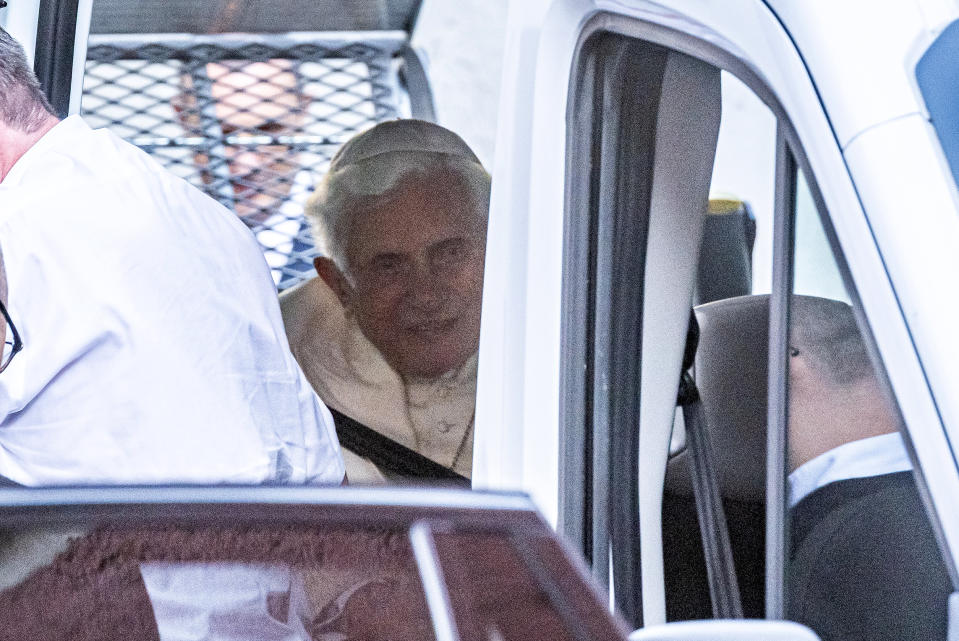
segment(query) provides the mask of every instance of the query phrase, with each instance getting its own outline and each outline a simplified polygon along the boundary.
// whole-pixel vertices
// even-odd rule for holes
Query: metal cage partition
[[[161,164],[230,208],[251,228],[262,248],[280,292],[313,275],[311,259],[324,251],[324,241],[313,234],[303,214],[304,203],[326,171],[330,159],[343,141],[381,121],[409,115],[409,99],[401,81],[401,56],[409,38],[404,31],[296,33],[279,35],[231,34],[204,36],[176,34],[98,34],[90,36],[80,114],[93,127],[106,127],[148,152]]]

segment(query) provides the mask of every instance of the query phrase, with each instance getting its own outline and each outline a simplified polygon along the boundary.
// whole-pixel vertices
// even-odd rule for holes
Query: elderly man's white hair
[[[488,214],[490,177],[468,145],[456,134],[434,123],[412,119],[402,119],[381,123],[347,141],[334,156],[327,173],[306,205],[306,213],[312,224],[315,239],[344,272],[348,271],[345,254],[350,228],[350,216],[357,212],[356,199],[387,195],[408,177],[416,175],[427,177],[437,172],[447,171],[460,177],[466,187],[477,217],[484,220]]]

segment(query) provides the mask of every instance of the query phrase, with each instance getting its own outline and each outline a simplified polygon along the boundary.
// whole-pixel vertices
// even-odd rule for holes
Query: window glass
[[[790,529],[786,537],[788,559],[786,604],[789,618],[810,626],[823,640],[860,638],[869,639],[945,638],[946,631],[946,598],[951,591],[942,558],[918,491],[899,413],[868,350],[867,337],[850,304],[851,294],[843,287],[838,266],[814,207],[808,183],[800,172],[796,187],[794,288],[790,303],[787,482]]]
[[[798,172],[795,197],[795,219],[794,293],[850,302],[829,242],[821,223],[810,189],[802,172]]]
[[[756,222],[755,237],[751,254],[752,264],[752,287],[748,293],[766,293],[770,292],[772,249],[772,218],[774,205],[776,118],[770,109],[740,80],[728,72],[722,70],[722,116],[710,191],[712,200],[730,199],[746,203],[750,213]]]
[[[955,61],[959,53],[959,21],[955,21],[943,29],[931,46],[923,54],[916,66],[916,80],[932,124],[952,173],[955,182],[959,187],[959,118],[955,109],[959,73]]]
[[[0,561],[5,569],[0,601],[0,623],[10,638],[110,639],[116,630],[123,638],[196,640],[207,639],[288,639],[293,640],[365,638],[433,639],[433,631],[413,555],[403,532],[293,526],[190,527],[168,523],[161,527],[102,527],[61,530],[50,528],[5,531],[0,550]]]
[[[435,531],[421,521],[417,540],[395,511],[386,518],[372,505],[365,518],[379,521],[375,526],[290,523],[247,524],[233,517],[231,526],[163,521],[137,525],[139,506],[121,506],[118,522],[91,525],[6,527],[0,533],[0,624],[6,638],[71,639],[124,639],[256,641],[266,639],[293,641],[331,641],[364,640],[431,641],[447,619],[464,641],[508,641],[625,639],[620,624],[607,611],[560,544],[546,528],[493,513],[481,517],[489,524],[513,521],[515,529],[489,529],[475,524],[482,512],[474,510],[470,521],[458,522],[451,513],[440,514],[443,526]],[[325,505],[327,517],[336,512]]]

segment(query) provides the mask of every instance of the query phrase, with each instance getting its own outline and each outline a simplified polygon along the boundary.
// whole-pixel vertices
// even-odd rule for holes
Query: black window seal
[[[69,114],[79,0],[40,0],[34,63],[34,69],[43,90],[58,117],[64,118]]]
[[[784,619],[786,610],[786,534],[788,526],[787,496],[788,398],[788,379],[789,309],[793,280],[794,217],[796,193],[796,161],[789,149],[782,126],[778,124],[776,138],[773,227],[772,292],[770,298],[769,313],[766,496],[766,552],[765,607],[766,618],[773,620]]]
[[[571,131],[567,162],[567,211],[576,213],[565,217],[566,264],[564,270],[564,290],[572,303],[563,306],[562,334],[564,363],[576,364],[562,367],[561,477],[565,480],[560,502],[561,523],[592,562],[594,577],[607,584],[612,553],[616,603],[623,616],[638,628],[642,621],[642,592],[639,577],[638,487],[637,432],[638,395],[615,393],[619,389],[635,387],[639,377],[642,317],[643,264],[648,228],[656,126],[659,94],[667,52],[659,46],[601,33],[595,39],[583,43],[584,73],[579,75],[567,116],[577,123],[571,130],[591,132],[584,140]],[[640,55],[649,63],[640,67],[632,63]],[[612,509],[617,505],[630,506],[620,510]]]

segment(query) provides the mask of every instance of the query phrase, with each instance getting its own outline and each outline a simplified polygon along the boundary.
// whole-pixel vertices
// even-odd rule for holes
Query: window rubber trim
[[[74,61],[74,56],[79,0],[41,0],[38,19],[34,69],[43,90],[58,117],[65,118],[69,113]]]
[[[790,320],[790,296],[793,286],[794,215],[796,196],[796,164],[787,142],[782,126],[777,126],[775,160],[775,180],[774,187],[772,291],[769,305],[766,472],[766,492],[765,609],[766,619],[779,620],[786,616],[786,535],[789,525],[789,515],[786,509],[787,494],[788,402],[788,352]]]

